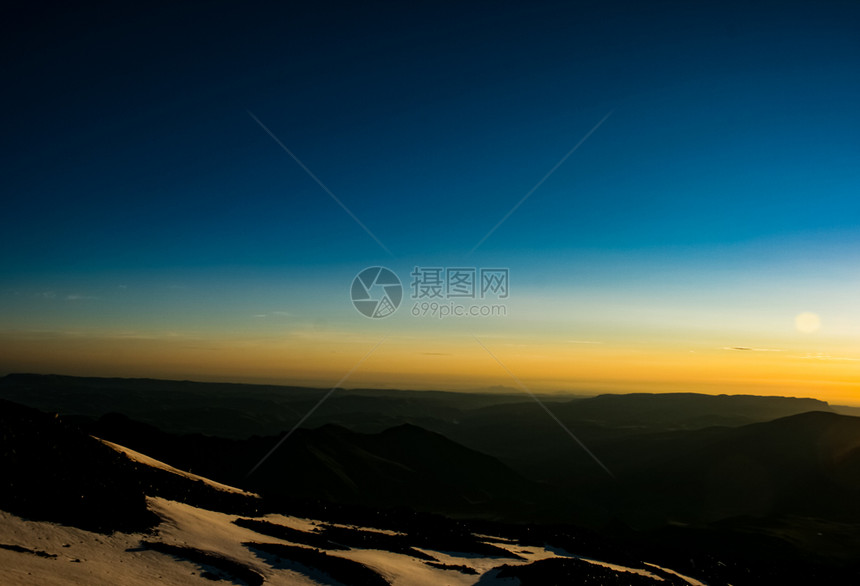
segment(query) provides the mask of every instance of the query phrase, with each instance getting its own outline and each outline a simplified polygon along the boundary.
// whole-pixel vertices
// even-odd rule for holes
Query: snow
[[[208,478],[184,471],[178,469],[165,463],[128,448],[96,437],[97,440],[119,452],[124,454],[131,460],[137,463],[169,472],[196,481],[201,481],[212,487],[222,491],[250,496],[258,496],[258,495],[227,485],[208,479]]]
[[[706,584],[696,579],[682,574],[674,570],[651,563],[645,562],[645,565],[653,567],[663,571],[674,575],[686,581],[693,586],[706,586]]]
[[[157,497],[147,497],[147,507],[161,518],[160,524],[150,533],[106,535],[48,522],[27,520],[0,510],[0,583],[27,586],[66,584],[107,585],[111,586],[213,584],[204,572],[218,573],[218,569],[146,547],[146,542],[189,548],[220,556],[258,573],[271,585],[338,585],[325,574],[296,564],[273,567],[260,555],[245,546],[245,542],[276,543],[301,547],[307,546],[261,534],[233,523],[239,516],[207,510]],[[394,586],[429,585],[516,584],[516,579],[497,579],[493,569],[503,565],[519,565],[553,557],[579,557],[564,551],[547,547],[525,546],[509,539],[481,534],[480,539],[525,558],[518,559],[420,549],[442,564],[472,568],[475,574],[434,567],[409,555],[380,550],[356,548],[327,553],[361,563],[379,573]],[[139,463],[205,482],[220,490],[239,493],[243,491],[176,469],[154,459],[110,442],[103,442]],[[280,514],[264,516],[265,521],[311,533],[329,524],[316,520]],[[649,572],[580,557],[585,561],[617,570],[652,576],[657,584],[663,580]],[[661,568],[696,586],[702,583],[665,568]],[[376,529],[338,524],[342,528],[381,532]],[[9,549],[3,545],[28,549],[32,552]],[[403,535],[392,531],[384,531],[389,535]],[[226,581],[238,585],[237,579]]]
[[[142,547],[142,541],[157,541],[216,553],[247,566],[265,577],[266,584],[314,585],[335,583],[316,572],[304,572],[272,567],[242,544],[249,541],[297,545],[284,540],[262,535],[233,523],[237,516],[211,511],[164,499],[149,497],[147,506],[163,519],[153,534],[114,534],[109,536],[47,522],[31,521],[0,511],[0,544],[15,545],[56,555],[54,559],[0,548],[0,583],[19,584],[23,586],[58,584],[150,585],[212,584],[211,580],[201,576],[204,568],[195,563]],[[441,563],[473,568],[478,574],[465,574],[455,570],[436,568],[408,555],[370,549],[354,549],[329,553],[362,563],[380,573],[395,586],[448,584],[452,586],[473,585],[494,568],[504,564],[517,565],[552,557],[578,557],[557,550],[502,542],[498,537],[484,536],[496,545],[521,555],[526,560],[462,555],[422,549]],[[312,530],[323,523],[285,515],[267,515],[265,520],[305,531]],[[649,572],[584,558],[579,559],[617,570],[649,575],[658,583],[663,580]],[[695,586],[702,583],[661,567]],[[483,578],[482,584],[493,583],[491,574]],[[497,580],[499,584],[513,582]]]
[[[0,543],[17,545],[54,554],[57,558],[44,558],[31,554],[0,549],[0,583],[27,586],[62,584],[80,584],[113,586],[163,584],[170,585],[195,584],[207,584],[211,586],[211,581],[200,576],[200,570],[195,564],[175,560],[155,551],[139,549],[142,535],[116,534],[108,536],[51,523],[25,520],[0,510]]]

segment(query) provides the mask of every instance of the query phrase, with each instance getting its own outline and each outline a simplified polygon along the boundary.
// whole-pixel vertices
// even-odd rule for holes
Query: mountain
[[[329,389],[267,385],[207,383],[145,379],[89,378],[52,375],[10,374],[0,379],[0,397],[66,417],[76,415],[97,418],[113,411],[173,433],[195,433],[243,440],[255,435],[275,435],[296,425],[325,396]],[[434,431],[472,448],[507,460],[527,463],[559,442],[552,429],[546,436],[548,416],[530,397],[518,394],[468,393],[406,390],[337,389],[302,425],[309,429],[332,423],[359,432],[374,433],[406,423]],[[673,393],[653,394],[602,395],[586,399],[573,399],[568,395],[546,395],[539,398],[567,426],[587,439],[672,429],[698,429],[715,425],[738,426],[815,410],[830,411],[828,404],[813,399]]]
[[[140,529],[151,526],[154,520],[146,509],[143,490],[131,464],[115,451],[94,439],[67,427],[59,420],[32,409],[5,401],[0,401],[0,466],[3,472],[0,482],[0,509],[38,519],[54,520],[98,531],[129,528]]]
[[[752,424],[811,411],[830,412],[829,404],[811,399],[673,393],[610,395],[571,400],[560,396],[544,403],[566,427],[558,426],[536,402],[512,396],[425,391],[337,390],[315,413],[246,483],[249,488],[292,498],[314,498],[376,506],[403,504],[450,514],[542,518],[555,514],[565,519],[600,524],[614,516],[639,519],[632,499],[620,496],[615,501],[602,497],[615,494],[623,483],[614,482],[568,432],[582,442],[617,478],[648,486],[660,484],[660,477],[676,478],[675,464],[687,478],[683,463],[693,459],[728,461],[722,454],[704,452],[730,441],[731,434]],[[92,416],[104,418],[90,432],[162,459],[182,469],[200,472],[229,484],[246,484],[245,475],[299,419],[324,396],[324,389],[137,379],[106,379],[12,374],[0,380],[0,396],[19,398],[44,409],[61,412],[63,419],[90,426]],[[697,514],[711,506],[708,499],[693,504],[687,494],[679,494],[674,502],[685,503],[693,519],[723,518],[732,512],[756,509],[729,506],[724,513]],[[656,506],[644,506],[653,522],[663,522],[675,514],[659,495],[652,495]],[[114,407],[121,415],[106,415]],[[766,442],[765,437],[745,441]]]
[[[831,411],[830,406],[824,401],[808,398],[744,395],[710,395],[690,393],[635,393],[631,394],[608,394],[569,403],[563,406],[562,414],[572,419],[620,427],[674,429],[695,429],[713,426],[735,426],[776,419],[810,411]]]
[[[691,527],[671,526],[672,532],[637,532],[620,526],[600,534],[567,524],[508,524],[479,519],[450,519],[401,507],[377,509],[321,501],[316,507],[319,517],[309,513],[313,506],[290,510],[285,499],[267,500],[183,471],[124,446],[95,438],[60,418],[4,401],[0,403],[0,465],[4,473],[0,493],[0,582],[28,585],[60,583],[165,584],[206,584],[214,580],[240,584],[506,584],[513,578],[524,584],[600,583],[639,584],[759,584],[769,580],[856,584],[858,569],[804,554],[795,541],[800,535],[795,526],[787,537],[774,536],[775,526],[762,524],[754,534],[749,526]],[[282,445],[289,457],[272,456],[271,473],[282,480],[303,482],[302,477],[313,478],[306,486],[337,491],[384,489],[386,499],[401,491],[398,502],[425,502],[432,490],[453,490],[456,497],[512,479],[510,471],[493,459],[414,426],[403,425],[379,434],[360,434],[335,426],[299,431]],[[793,436],[797,447],[816,441],[822,450],[809,450],[802,460],[810,465],[824,454],[840,456],[831,461],[835,474],[853,471],[857,451],[843,449],[856,440],[856,422],[824,413],[814,413],[728,431],[735,433],[695,448],[720,454],[742,441],[761,443],[763,458],[778,450],[779,437]],[[184,455],[230,466],[231,451],[213,452],[209,449],[246,442],[195,436],[175,436],[119,416],[110,416],[96,424],[157,444],[148,434],[161,434],[162,449],[183,448],[189,438],[203,439],[204,452]],[[245,440],[271,447],[272,438]],[[301,467],[284,475],[283,464]]]
[[[245,475],[279,440],[278,436],[234,440],[196,435],[168,434],[118,415],[105,416],[88,428],[91,433],[158,457],[180,468],[274,497],[321,500],[378,507],[401,506],[468,517],[556,520],[602,526],[614,518],[645,528],[679,522],[704,524],[745,516],[775,518],[791,515],[860,523],[860,419],[826,412],[811,412],[747,426],[612,434],[589,431],[587,445],[614,474],[611,478],[558,425],[544,425],[543,436],[555,438],[553,448],[523,467],[529,474],[515,472],[496,458],[468,448],[437,433],[406,424],[375,434],[361,434],[331,424],[312,430],[298,429],[250,478]],[[537,425],[509,430],[508,441],[526,440]]]
[[[340,506],[328,507],[326,521],[295,517],[283,510],[262,517],[258,497],[179,470],[125,446],[92,437],[57,417],[3,400],[0,404],[0,466],[4,472],[0,494],[0,582],[27,585],[61,583],[180,584],[225,580],[236,584],[386,584],[492,583],[500,563],[512,567],[551,557],[572,558],[548,545],[531,545],[529,528],[481,523],[473,530],[467,523],[397,509],[371,517],[383,527],[355,526],[356,513],[343,513]],[[284,463],[308,467],[286,476],[286,480],[314,476],[313,487],[326,487],[336,477],[348,478],[350,487],[365,490],[371,480],[378,489],[391,482],[383,497],[389,499],[405,487],[405,500],[426,498],[409,488],[423,491],[480,489],[485,485],[513,479],[503,465],[424,430],[406,425],[373,435],[358,434],[333,426],[299,434],[285,443],[287,457],[272,456],[273,472]],[[123,426],[129,437],[154,429],[118,416],[107,419],[107,423]],[[631,567],[616,566],[612,573],[660,576],[631,557]],[[313,458],[301,460],[302,451],[322,459],[332,474],[326,477]],[[592,561],[591,572],[598,576],[607,574],[599,561]],[[447,462],[450,480],[440,482],[441,471]],[[458,462],[467,462],[472,469],[460,469]],[[164,433],[162,440],[182,440]],[[290,451],[292,439],[301,449]],[[503,535],[486,534],[497,528]],[[266,507],[279,506],[277,498]]]
[[[97,418],[108,413],[121,413],[136,420],[154,425],[165,431],[177,433],[195,433],[240,439],[258,435],[275,435],[294,426],[328,393],[329,389],[284,386],[139,379],[76,377],[56,375],[10,374],[0,378],[0,397],[48,412]],[[338,389],[305,424],[309,429],[331,422],[357,431],[376,432],[404,423],[443,422],[457,421],[465,410],[523,400],[521,395],[427,391],[361,389],[351,390]]]
[[[640,436],[656,442],[654,434],[665,434],[667,446],[677,445],[683,448],[686,431],[705,430],[715,426],[736,427],[811,411],[831,411],[828,404],[819,400],[795,398],[668,393],[608,395],[545,404],[565,427],[558,426],[539,405],[532,401],[522,403],[487,406],[464,413],[457,424],[442,424],[433,428],[460,443],[498,458],[524,475],[540,480],[555,483],[586,477],[599,482],[606,474],[567,432],[572,433],[602,459],[605,445],[635,445]]]
[[[95,378],[51,375],[10,374],[0,379],[0,397],[65,417],[73,415],[96,417],[113,412],[123,413],[138,421],[147,422],[169,431],[208,433],[228,437],[247,437],[271,427],[272,434],[289,427],[305,413],[303,406],[317,402],[324,394],[322,389],[217,383],[199,383],[188,381],[168,381],[149,379]]]
[[[362,434],[331,424],[313,430],[299,429],[285,441],[248,477],[249,472],[280,440],[279,436],[255,437],[244,440],[211,437],[198,434],[170,434],[148,425],[135,422],[121,415],[110,414],[85,427],[89,433],[151,455],[179,468],[192,471],[225,483],[246,488],[273,498],[323,499],[335,502],[380,507],[409,506],[416,509],[468,516],[498,516],[529,508],[541,491],[538,485],[522,477],[494,458],[462,446],[438,434],[407,424],[375,434]]]
[[[134,462],[119,451],[58,418],[18,404],[0,400],[0,479],[0,509],[33,518],[60,522],[95,531],[137,530],[146,529],[157,521],[146,509],[145,496],[161,496],[220,510],[250,512],[256,511],[259,505],[254,497],[238,493],[227,493],[198,480]]]
[[[637,522],[663,524],[669,521],[706,523],[738,517],[764,518],[809,517],[845,523],[860,523],[860,418],[824,412],[810,412],[742,427],[667,433],[640,437],[634,442],[616,442],[601,449],[608,465],[618,473],[619,484],[603,498],[611,498],[624,518]]]

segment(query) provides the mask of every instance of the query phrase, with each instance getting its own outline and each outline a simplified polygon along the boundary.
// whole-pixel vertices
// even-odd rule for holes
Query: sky
[[[860,403],[860,4],[846,2],[493,2],[247,3],[223,2],[34,7],[1,24],[4,74],[0,256],[0,371],[267,382],[321,386],[460,389],[525,388],[538,392],[684,391],[810,396],[841,403]],[[396,293],[372,280],[356,290],[354,279],[370,266],[390,269],[401,283],[397,309],[385,317],[365,317],[353,301],[359,289],[372,304]],[[504,287],[484,288],[483,273],[505,275]],[[441,269],[442,290],[429,288],[431,269]],[[461,296],[469,282],[458,269],[473,269],[472,297]]]

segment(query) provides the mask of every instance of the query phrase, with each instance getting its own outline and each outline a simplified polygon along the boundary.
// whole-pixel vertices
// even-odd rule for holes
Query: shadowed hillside
[[[243,441],[197,435],[176,435],[164,433],[151,426],[134,422],[120,415],[107,415],[88,428],[93,434],[146,453],[180,468],[273,497],[324,499],[336,502],[377,506],[410,506],[420,509],[475,516],[495,516],[506,510],[510,515],[521,508],[532,508],[540,487],[517,474],[495,459],[457,444],[438,434],[410,425],[402,425],[377,434],[360,434],[331,424],[315,430],[299,429],[273,453],[251,476],[246,476],[252,467],[279,442],[279,437],[255,437]]]
[[[619,442],[604,449],[608,462],[615,462],[627,491],[625,516],[643,519],[662,514],[668,519],[705,522],[742,516],[769,517],[790,515],[860,523],[860,418],[821,412],[812,412],[738,428],[688,433],[683,436],[667,436],[639,439],[634,445]]]
[[[856,575],[860,538],[860,419],[823,412],[812,412],[741,427],[667,431],[615,437],[597,446],[616,478],[572,474],[565,485],[546,485],[522,478],[495,459],[412,425],[402,425],[377,434],[361,434],[333,425],[296,432],[248,479],[245,472],[280,439],[276,436],[236,440],[198,435],[172,435],[120,415],[108,415],[94,422],[78,419],[76,424],[4,401],[0,406],[3,426],[2,463],[6,475],[0,496],[0,510],[107,532],[144,530],[156,522],[145,506],[144,494],[245,516],[233,523],[266,536],[336,553],[347,548],[370,548],[422,560],[428,567],[475,576],[477,581],[513,577],[537,583],[564,583],[572,579],[626,582],[654,575],[677,583],[661,566],[732,583],[759,583],[768,577],[785,581],[798,574],[829,580]],[[80,428],[214,479],[260,489],[265,501],[210,486],[207,479],[189,478],[142,460],[131,461],[116,450],[82,432]],[[237,576],[250,568],[210,550],[149,540],[146,548]],[[277,570],[326,565],[331,554],[301,558],[307,551],[290,546],[257,547],[266,540],[256,539],[248,544]],[[426,549],[473,555],[502,555],[512,559],[481,575],[469,566],[441,561]],[[314,532],[247,517],[264,510],[326,520],[330,525]],[[495,551],[512,543],[551,550],[562,558],[514,567],[525,550]],[[397,532],[348,529],[345,524],[358,524]],[[492,543],[482,542],[478,534],[501,536]],[[460,520],[445,519],[430,512],[451,514]],[[580,564],[577,556],[603,562]],[[498,522],[539,520],[542,524]],[[628,569],[611,569],[605,561]],[[42,551],[24,547],[14,552]]]
[[[156,520],[146,509],[144,496],[160,496],[215,509],[249,513],[259,509],[255,499],[214,489],[201,482],[132,462],[126,456],[58,418],[27,407],[0,400],[0,468],[3,472],[0,482],[0,508],[29,518],[55,521],[98,531],[131,531],[147,528]]]

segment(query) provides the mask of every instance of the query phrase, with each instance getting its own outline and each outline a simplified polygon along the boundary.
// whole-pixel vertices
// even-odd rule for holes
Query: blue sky
[[[260,332],[277,337],[279,328],[330,329],[330,337],[377,328],[354,313],[345,295],[352,276],[367,265],[391,265],[404,279],[412,265],[507,266],[520,293],[520,325],[492,326],[515,336],[538,336],[554,327],[531,315],[536,305],[558,317],[587,294],[596,303],[590,330],[638,340],[654,306],[689,306],[690,315],[706,316],[747,298],[750,314],[763,316],[774,303],[790,319],[801,311],[832,312],[830,323],[855,324],[850,299],[857,281],[860,137],[860,9],[855,2],[543,2],[253,4],[214,2],[167,7],[133,4],[90,10],[71,6],[21,16],[3,40],[7,86],[2,147],[5,227],[0,233],[1,326],[10,348],[24,332],[93,331]],[[394,254],[388,255],[255,123],[256,115]],[[610,112],[605,122],[471,255],[466,254],[587,133]],[[608,299],[632,311],[625,324],[610,326]],[[827,343],[854,352],[850,328]],[[424,323],[394,328],[415,334],[438,327]],[[260,314],[288,321],[260,327]]]
[[[272,14],[215,3],[208,13],[187,9],[176,14],[136,14],[133,10],[91,22],[35,20],[17,36],[23,45],[11,59],[14,70],[4,152],[9,213],[18,219],[5,234],[7,247],[26,245],[25,255],[6,257],[13,267],[79,263],[87,268],[316,263],[374,253],[374,243],[248,118],[253,111],[398,255],[467,252],[602,116],[614,112],[603,127],[486,246],[490,250],[621,248],[744,241],[761,237],[854,227],[857,209],[858,72],[857,11],[849,4],[760,4],[757,10],[719,3],[681,4],[541,3],[535,6],[467,4],[469,9],[445,10],[438,7],[296,10],[290,6]]]

